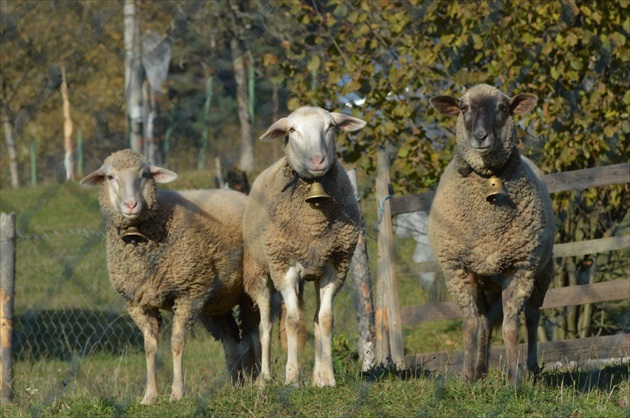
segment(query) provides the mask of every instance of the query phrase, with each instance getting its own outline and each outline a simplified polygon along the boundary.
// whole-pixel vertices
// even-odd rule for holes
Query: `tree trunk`
[[[279,86],[274,82],[272,85],[272,123],[274,123],[278,120],[279,112],[279,98],[278,94]],[[275,163],[279,158],[279,148],[278,144],[273,144],[272,156]]]
[[[138,6],[135,0],[125,0],[124,11],[124,33],[125,55],[125,92],[127,100],[127,113],[129,125],[130,143],[131,148],[138,152],[143,152],[143,132],[142,119],[143,115],[142,108],[142,81],[141,50]]]
[[[18,170],[16,146],[15,139],[13,135],[13,127],[8,113],[8,109],[3,108],[2,113],[2,121],[5,135],[5,139],[7,147],[9,158],[9,164],[11,179],[11,187],[15,189],[19,188],[19,177]]]
[[[249,108],[249,100],[247,78],[245,69],[244,54],[246,53],[239,40],[233,38],[230,42],[233,64],[234,75],[237,87],[237,95],[238,113],[241,130],[241,147],[240,170],[251,173],[254,169],[254,145],[252,133],[252,123]]]
[[[64,128],[64,148],[65,150],[64,165],[66,173],[66,180],[72,180],[74,177],[74,172],[73,165],[74,167],[72,140],[73,124],[70,112],[70,104],[68,96],[66,74],[65,68],[62,68],[62,78],[61,91],[63,102]]]

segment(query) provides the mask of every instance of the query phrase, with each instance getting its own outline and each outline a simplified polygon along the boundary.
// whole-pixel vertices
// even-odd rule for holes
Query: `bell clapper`
[[[133,243],[135,244],[148,241],[148,240],[139,230],[136,226],[129,226],[124,229],[121,238],[126,243]]]

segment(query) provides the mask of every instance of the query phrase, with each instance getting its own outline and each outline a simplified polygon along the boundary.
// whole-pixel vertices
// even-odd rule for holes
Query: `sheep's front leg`
[[[491,327],[488,309],[486,308],[483,296],[483,292],[478,290],[476,293],[476,305],[479,312],[477,326],[477,355],[474,379],[486,378],[488,372],[488,367],[490,351],[491,331]]]
[[[182,367],[185,342],[186,337],[188,332],[192,327],[201,308],[201,303],[196,302],[190,303],[183,303],[179,302],[174,308],[174,314],[171,341],[171,346],[173,362],[173,374],[172,391],[170,397],[170,401],[181,400],[184,394],[183,373]]]
[[[506,352],[508,371],[508,382],[516,387],[520,385],[521,378],[519,368],[518,316],[532,292],[533,286],[533,280],[532,273],[524,270],[519,270],[512,279],[508,281],[502,293],[502,300],[504,317],[502,327],[502,331]]]
[[[159,310],[153,309],[146,311],[135,305],[128,305],[128,311],[131,317],[143,333],[147,372],[147,377],[145,393],[141,403],[144,404],[151,404],[155,402],[158,396],[156,378],[155,360],[158,347],[158,334],[160,322],[160,317]]]
[[[336,385],[334,374],[332,359],[332,335],[334,319],[333,310],[333,300],[336,293],[342,282],[337,280],[336,273],[333,267],[329,265],[325,270],[322,279],[315,283],[317,298],[317,308],[314,321],[315,347],[315,362],[312,377],[312,384],[319,387]]]
[[[298,273],[295,268],[291,267],[285,275],[284,279],[283,286],[279,289],[283,297],[286,309],[286,321],[285,325],[287,337],[287,346],[288,354],[286,368],[286,379],[285,384],[290,385],[299,386],[300,382],[300,374],[298,356],[298,337],[300,325],[300,317],[298,297],[298,293],[300,290],[299,282],[300,278]]]
[[[476,305],[477,301],[477,290],[474,276],[462,269],[452,269],[444,268],[445,281],[449,292],[455,302],[463,312],[463,334],[464,356],[464,363],[462,372],[465,380],[474,380],[476,375],[475,371],[475,367],[478,356],[478,346],[479,312]]]

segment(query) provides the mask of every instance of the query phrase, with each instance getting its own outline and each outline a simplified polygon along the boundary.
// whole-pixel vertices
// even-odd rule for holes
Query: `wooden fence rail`
[[[541,343],[539,348],[544,362],[551,362],[560,357],[567,361],[587,358],[620,357],[630,356],[630,335],[625,333],[617,336],[587,338],[578,340],[545,342]],[[630,278],[612,281],[574,286],[548,290],[542,309],[547,309],[592,303],[630,299]],[[550,193],[590,188],[616,184],[630,183],[630,163],[621,164],[545,175],[544,180]],[[404,307],[391,305],[392,300],[386,300],[390,305],[376,307],[386,312],[399,312],[399,323],[384,325],[390,332],[404,324],[412,324],[462,318],[462,313],[453,302],[436,303]],[[400,214],[421,211],[429,212],[435,194],[433,190],[424,193],[404,196],[377,196],[377,203],[380,208],[379,216],[383,216],[381,223],[391,222],[391,217]],[[554,249],[554,257],[567,257],[626,249],[630,247],[630,235],[626,235],[576,242],[555,244]],[[429,353],[405,356],[405,363],[410,364],[425,364],[432,369],[441,370],[461,367],[463,357],[461,352]],[[415,274],[441,271],[439,263],[435,260],[405,266],[405,274]],[[391,226],[381,229],[379,224],[379,246],[391,246],[393,241]],[[500,358],[505,358],[504,347],[497,347],[492,349],[493,366],[497,365]],[[396,278],[396,272],[394,268],[384,279]],[[390,284],[380,285],[398,293],[398,289]],[[403,350],[401,345],[395,350]]]

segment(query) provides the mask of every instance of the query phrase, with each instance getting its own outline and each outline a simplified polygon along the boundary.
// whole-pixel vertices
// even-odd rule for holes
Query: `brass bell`
[[[133,243],[135,244],[148,241],[148,239],[140,232],[136,226],[128,226],[123,232],[122,237],[121,235],[122,240],[126,243]]]
[[[330,197],[325,191],[322,184],[318,182],[313,182],[310,186],[308,195],[305,200],[307,202],[317,204],[326,199],[330,199]]]
[[[504,185],[501,179],[497,176],[493,176],[488,179],[488,183],[489,191],[486,197],[486,200],[491,203],[495,203],[498,199],[507,196],[507,190]]]

